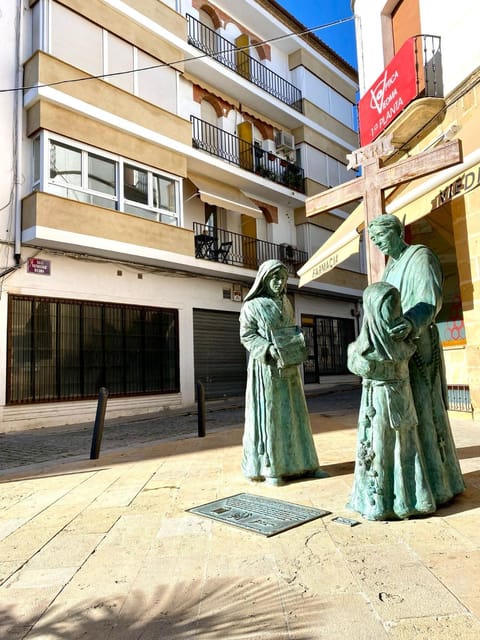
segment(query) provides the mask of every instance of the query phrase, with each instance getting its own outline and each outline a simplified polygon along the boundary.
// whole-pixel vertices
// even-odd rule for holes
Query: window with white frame
[[[177,207],[176,188],[176,181],[170,178],[128,163],[123,163],[123,187],[124,211],[143,217],[171,224],[176,224],[176,211]]]
[[[48,191],[67,198],[113,209],[117,209],[117,164],[115,160],[100,155],[54,139],[48,139],[49,159]]]
[[[128,213],[151,220],[173,225],[179,225],[180,209],[180,179],[157,171],[151,168],[61,137],[51,135],[47,132],[42,132],[33,142],[33,166],[34,188],[67,198]]]

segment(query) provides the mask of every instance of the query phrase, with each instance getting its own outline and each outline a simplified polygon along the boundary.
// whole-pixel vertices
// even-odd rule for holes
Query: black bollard
[[[103,433],[105,415],[108,395],[108,389],[101,387],[99,393],[97,408],[93,433],[90,456],[91,460],[99,458],[100,449]]]
[[[206,420],[205,415],[205,393],[204,386],[199,380],[197,383],[197,405],[198,427],[198,437],[205,437],[205,424]]]

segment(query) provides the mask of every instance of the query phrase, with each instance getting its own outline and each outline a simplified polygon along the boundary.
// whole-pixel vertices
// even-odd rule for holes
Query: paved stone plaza
[[[326,480],[305,480],[278,487],[247,483],[240,473],[242,424],[207,429],[207,437],[173,437],[102,449],[99,460],[91,461],[86,454],[9,467],[4,459],[0,479],[0,637],[9,640],[93,639],[98,640],[288,640],[383,640],[475,640],[480,636],[480,424],[455,418],[453,425],[459,456],[467,486],[466,493],[432,517],[389,523],[366,522],[345,507],[352,481],[357,416],[349,394],[338,393],[316,401],[311,416],[315,442],[322,467],[331,474]],[[269,538],[187,512],[191,507],[243,492],[330,510],[332,514]],[[338,515],[361,519],[361,524],[353,528],[333,522]]]

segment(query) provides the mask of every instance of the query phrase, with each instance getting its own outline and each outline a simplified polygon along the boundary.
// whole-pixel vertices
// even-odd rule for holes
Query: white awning
[[[304,286],[310,282],[319,278],[329,271],[336,267],[352,255],[359,251],[360,234],[364,226],[364,211],[363,204],[359,204],[356,208],[349,216],[335,231],[313,256],[299,269],[298,274],[300,278],[299,283],[300,287]]]
[[[202,201],[211,205],[215,205],[226,209],[232,211],[259,219],[263,218],[263,213],[254,203],[237,188],[203,176],[189,174],[188,178],[198,187],[199,196]]]

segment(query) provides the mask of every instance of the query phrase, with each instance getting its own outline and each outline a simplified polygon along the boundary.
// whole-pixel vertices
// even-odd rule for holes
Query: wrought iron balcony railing
[[[243,49],[235,47],[235,45],[187,13],[188,37],[188,42],[222,64],[297,111],[302,113],[302,94],[300,90],[289,82],[246,53]]]
[[[417,95],[427,97],[444,97],[443,88],[443,78],[441,60],[441,40],[439,36],[425,35],[418,35],[414,37],[414,48],[416,76]]]
[[[280,184],[305,194],[304,172],[301,167],[283,158],[265,150],[194,116],[191,116],[192,128],[192,142],[193,146],[230,163]]]
[[[257,270],[262,262],[269,259],[279,259],[287,266],[290,274],[295,275],[299,267],[305,263],[308,258],[307,252],[299,250],[287,244],[276,244],[211,226],[199,223],[193,223],[195,246],[195,257],[235,265]]]

